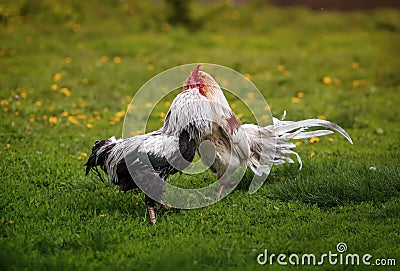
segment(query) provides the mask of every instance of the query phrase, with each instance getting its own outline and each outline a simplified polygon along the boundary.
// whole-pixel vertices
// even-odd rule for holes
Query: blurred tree
[[[165,0],[166,4],[167,4],[168,10],[167,21],[172,24],[176,24],[187,25],[191,24],[192,20],[190,14],[190,7],[191,1],[187,0]]]

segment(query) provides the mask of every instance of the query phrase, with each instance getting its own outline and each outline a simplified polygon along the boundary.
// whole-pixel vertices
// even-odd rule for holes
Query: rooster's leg
[[[221,198],[221,196],[224,190],[224,186],[225,185],[221,184],[220,189],[219,187],[217,194],[216,199],[218,202]]]
[[[155,203],[153,199],[152,199],[146,195],[145,197],[145,201],[147,209],[147,213],[148,215],[149,221],[151,225],[155,225],[156,223],[156,216],[154,206],[155,208]]]

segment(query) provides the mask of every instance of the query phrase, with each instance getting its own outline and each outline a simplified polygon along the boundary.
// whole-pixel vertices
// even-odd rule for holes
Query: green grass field
[[[400,85],[398,47],[400,43],[400,12],[392,10],[347,13],[313,12],[298,8],[279,10],[268,6],[232,5],[229,1],[207,5],[193,4],[189,27],[168,23],[164,5],[145,1],[141,5],[129,1],[41,1],[0,1],[0,249],[0,270],[287,270],[277,263],[260,266],[256,256],[264,252],[286,255],[312,253],[319,256],[330,251],[337,254],[336,245],[343,241],[348,247],[346,253],[371,254],[373,259],[396,259],[397,269],[400,264],[400,105]],[[207,61],[226,66],[247,75],[266,97],[274,116],[280,117],[285,109],[289,120],[321,117],[336,122],[348,131],[355,143],[351,145],[338,135],[322,137],[319,142],[301,141],[297,150],[303,159],[303,170],[299,171],[297,164],[274,167],[266,182],[256,194],[249,195],[247,190],[251,177],[250,172],[234,192],[220,202],[203,209],[185,210],[170,209],[159,213],[158,227],[148,225],[142,192],[132,191],[124,194],[107,182],[103,183],[95,175],[85,176],[83,165],[95,140],[121,135],[124,113],[135,92],[148,80],[160,72],[177,65]],[[396,266],[332,265],[326,260],[324,265],[288,266],[298,270],[395,270]],[[167,111],[168,103],[159,107],[148,125],[155,128],[162,126],[162,113]],[[170,180],[175,183],[201,183],[202,174],[196,177],[176,174]],[[250,121],[250,116],[243,115],[242,122]],[[207,181],[216,178],[210,174],[206,174]]]

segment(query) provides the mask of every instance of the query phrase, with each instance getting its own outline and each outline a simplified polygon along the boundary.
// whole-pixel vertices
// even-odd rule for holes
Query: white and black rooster
[[[86,176],[92,168],[99,175],[97,165],[106,173],[114,184],[118,185],[121,191],[127,191],[138,187],[138,182],[145,185],[140,187],[146,194],[145,199],[149,220],[152,225],[156,224],[155,202],[162,202],[163,184],[160,180],[164,181],[170,175],[181,171],[191,163],[194,157],[200,134],[208,134],[211,128],[211,112],[209,108],[209,102],[200,92],[203,86],[189,79],[182,92],[177,95],[171,104],[170,108],[165,117],[163,127],[156,131],[124,139],[118,139],[114,137],[104,140],[96,140],[91,154],[86,163]],[[199,66],[192,73],[197,74]]]

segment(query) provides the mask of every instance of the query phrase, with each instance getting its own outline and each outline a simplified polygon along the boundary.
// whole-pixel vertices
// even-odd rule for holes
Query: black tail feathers
[[[106,157],[106,152],[99,152],[100,148],[104,146],[106,142],[106,140],[96,140],[94,145],[92,148],[92,152],[84,166],[86,166],[86,175],[88,175],[91,169],[99,165],[103,168],[104,168],[104,164]]]

